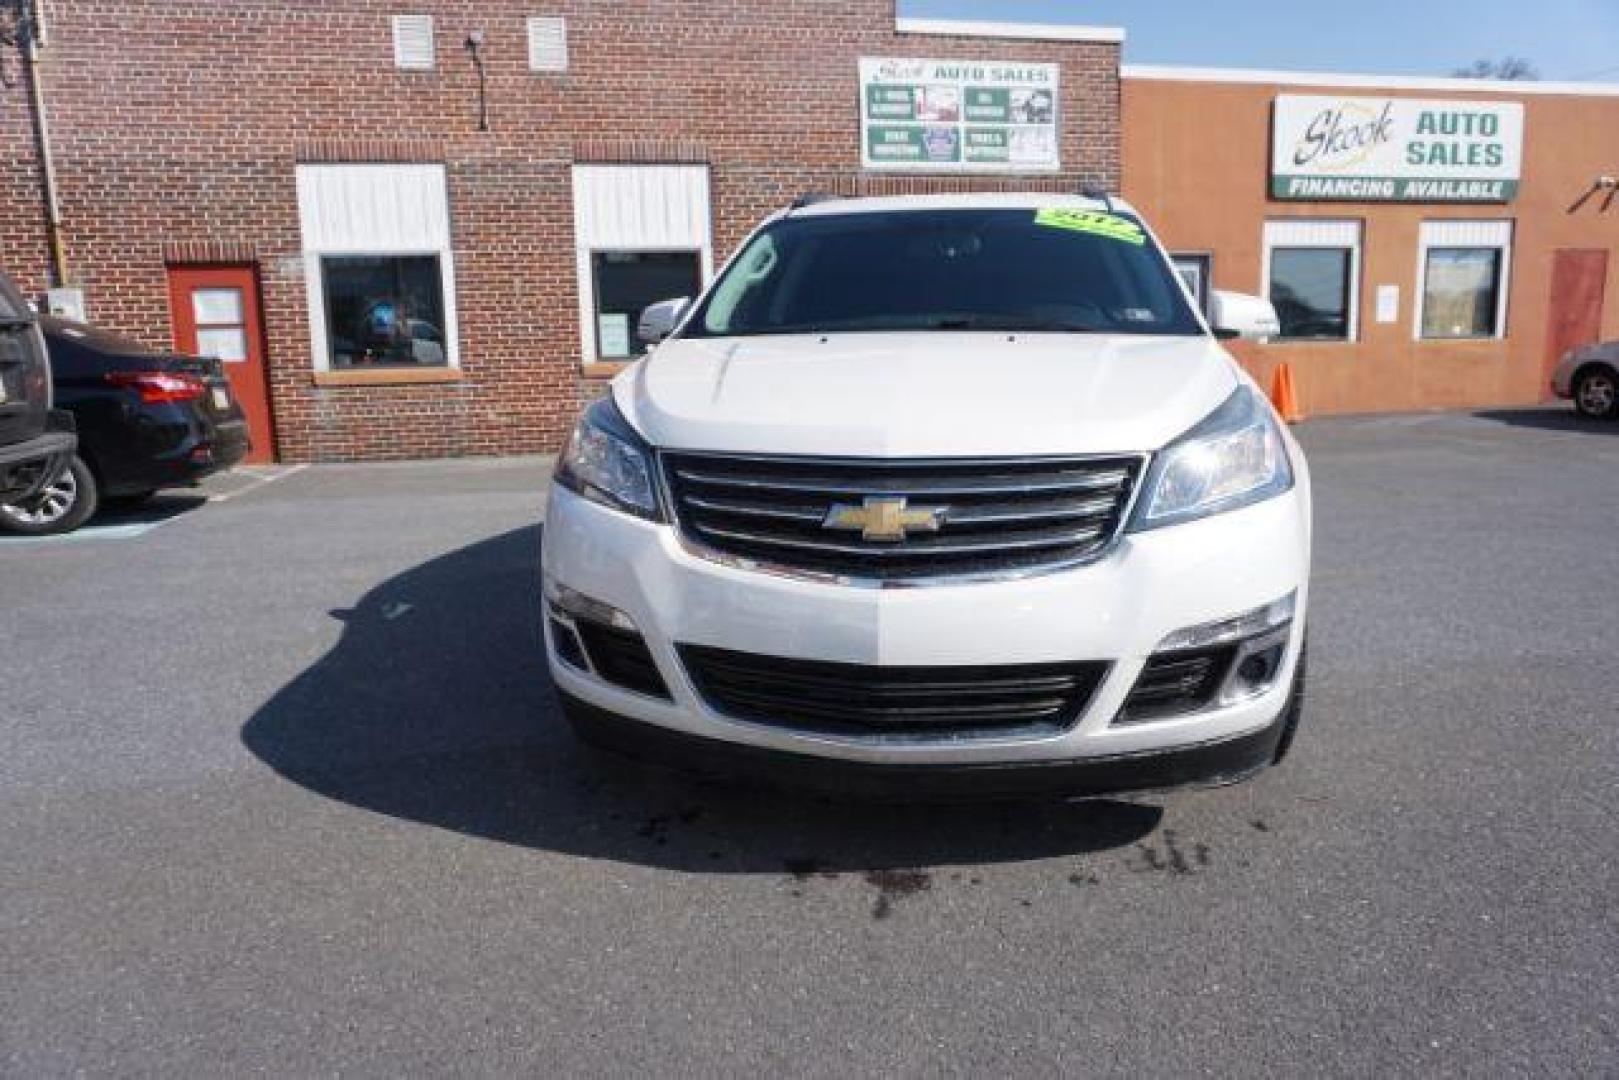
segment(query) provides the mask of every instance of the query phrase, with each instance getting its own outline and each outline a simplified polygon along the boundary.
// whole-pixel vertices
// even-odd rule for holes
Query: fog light
[[[671,699],[668,687],[645,639],[630,616],[612,606],[553,580],[546,576],[543,585],[549,609],[553,640],[559,658],[579,670],[624,689],[665,700]]]
[[[629,631],[638,631],[636,624],[628,615],[614,607],[562,584],[547,576],[544,580],[544,590],[547,599],[554,611],[572,618],[614,627]]]
[[[1275,657],[1267,654],[1251,656],[1244,660],[1240,666],[1238,672],[1239,677],[1244,681],[1250,683],[1261,683],[1266,681],[1273,675]]]
[[[1220,693],[1220,703],[1230,704],[1263,694],[1273,686],[1281,671],[1291,627],[1289,622],[1267,633],[1241,643],[1232,671]]]
[[[1297,592],[1291,592],[1279,600],[1234,617],[1196,625],[1172,632],[1159,642],[1154,652],[1168,652],[1205,648],[1253,637],[1290,622],[1293,617]]]
[[[1292,627],[1296,594],[1291,593],[1281,599],[1240,615],[1180,629],[1164,637],[1147,661],[1113,724],[1134,724],[1190,715],[1254,698],[1271,689],[1280,676]]]

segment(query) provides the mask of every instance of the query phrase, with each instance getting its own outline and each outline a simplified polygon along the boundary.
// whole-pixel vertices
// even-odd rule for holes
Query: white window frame
[[[627,164],[621,165],[577,164],[573,168],[576,265],[581,351],[584,364],[629,362],[632,358],[600,356],[597,337],[594,256],[600,252],[698,252],[701,288],[706,288],[714,276],[709,171],[706,165]]]
[[[1214,252],[1207,250],[1179,249],[1168,253],[1172,267],[1179,278],[1181,268],[1180,261],[1197,262],[1200,289],[1190,297],[1200,313],[1206,316],[1209,312],[1214,288]]]
[[[1279,345],[1300,343],[1325,346],[1357,343],[1360,338],[1360,328],[1364,226],[1360,219],[1323,219],[1290,217],[1267,220],[1264,224],[1262,282],[1262,296],[1269,300],[1272,286],[1272,258],[1274,249],[1311,249],[1350,250],[1347,336],[1342,339],[1289,338],[1278,336],[1269,340]]]
[[[1414,307],[1413,340],[1429,344],[1463,344],[1470,342],[1501,340],[1507,336],[1514,232],[1514,222],[1509,219],[1446,219],[1421,222],[1417,257],[1416,292]],[[1498,249],[1500,253],[1499,284],[1493,334],[1473,337],[1426,337],[1423,332],[1426,300],[1426,284],[1429,251],[1436,248]]]
[[[315,164],[296,167],[313,370],[322,373],[340,369],[331,368],[322,259],[327,256],[403,257],[432,255],[439,259],[444,322],[446,365],[421,365],[426,370],[459,370],[461,362],[453,251],[450,242],[446,170],[443,165],[409,164]],[[333,217],[333,209],[361,211],[350,218]]]

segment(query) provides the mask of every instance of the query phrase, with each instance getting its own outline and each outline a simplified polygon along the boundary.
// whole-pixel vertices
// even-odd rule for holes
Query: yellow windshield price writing
[[[1136,245],[1145,244],[1145,235],[1140,225],[1126,218],[1098,211],[1063,209],[1043,209],[1036,212],[1035,223],[1039,225],[1096,235]]]

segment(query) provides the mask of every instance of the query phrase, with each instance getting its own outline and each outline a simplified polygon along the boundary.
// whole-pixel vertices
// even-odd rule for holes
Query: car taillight
[[[107,381],[115,385],[136,390],[143,403],[185,402],[202,397],[207,391],[207,386],[201,380],[189,375],[158,372],[112,372],[105,377]]]

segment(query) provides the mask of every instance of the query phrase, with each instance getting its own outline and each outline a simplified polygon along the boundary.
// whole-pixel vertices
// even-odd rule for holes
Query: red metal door
[[[175,348],[189,354],[215,356],[222,360],[231,387],[247,417],[252,447],[245,461],[265,464],[275,459],[274,429],[263,339],[257,273],[252,266],[209,266],[171,266],[168,272]]]
[[[1549,381],[1553,368],[1570,349],[1597,341],[1600,337],[1608,261],[1607,249],[1560,249],[1554,252],[1548,322],[1547,345],[1542,382],[1542,394],[1549,394]]]

